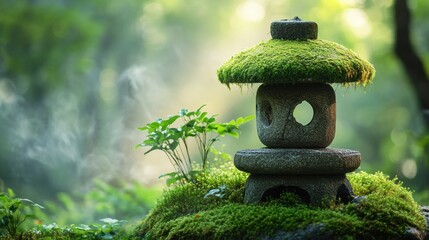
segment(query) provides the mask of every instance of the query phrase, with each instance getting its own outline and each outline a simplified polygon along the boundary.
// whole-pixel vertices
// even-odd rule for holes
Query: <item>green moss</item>
[[[244,183],[248,176],[246,173],[239,171],[234,167],[230,166],[223,166],[204,176],[199,176],[197,184],[188,183],[188,184],[182,186],[178,186],[165,192],[162,198],[158,203],[156,208],[151,212],[142,225],[140,231],[145,232],[153,228],[154,225],[184,216],[194,214],[209,209],[215,208],[220,205],[230,203],[242,203],[244,198]],[[214,196],[203,197],[212,189],[216,189],[222,186],[226,187],[224,196],[222,198]]]
[[[346,83],[353,82],[357,84],[366,85],[371,82],[375,75],[375,69],[370,63],[363,59],[354,52],[341,45],[329,41],[321,40],[305,40],[301,41],[272,39],[259,44],[234,56],[220,67],[217,73],[220,81],[228,85],[231,83],[239,84],[258,83],[314,83],[318,82],[325,83]]]
[[[136,230],[135,237],[146,239],[253,239],[264,236],[272,236],[278,233],[304,229],[309,226],[319,226],[321,234],[326,232],[339,238],[352,238],[375,239],[380,237],[384,239],[399,238],[404,235],[407,228],[412,227],[421,230],[426,229],[426,223],[420,211],[419,205],[412,199],[410,191],[402,186],[396,179],[391,180],[383,174],[354,173],[349,175],[350,181],[358,195],[366,195],[359,204],[332,204],[323,208],[312,207],[299,203],[294,195],[284,194],[281,199],[261,204],[243,204],[244,183],[247,175],[231,168],[229,171],[219,170],[200,179],[197,185],[190,184],[167,191],[157,206]],[[211,189],[218,188],[222,185],[226,186],[225,196],[221,198],[213,196],[205,198],[206,193]]]
[[[363,172],[356,174],[350,174],[348,178],[352,185],[356,195],[365,195],[366,199],[359,204],[349,204],[342,210],[344,213],[357,216],[366,225],[363,225],[363,230],[372,232],[380,235],[382,234],[394,236],[404,232],[407,227],[413,227],[419,229],[423,229],[427,228],[426,223],[419,206],[412,198],[412,194],[410,190],[402,186],[402,182],[395,178],[391,180],[385,175],[379,172],[374,174],[370,174]]]

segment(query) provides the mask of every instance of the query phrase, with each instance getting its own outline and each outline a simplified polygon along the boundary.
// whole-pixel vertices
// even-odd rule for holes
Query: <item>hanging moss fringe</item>
[[[337,43],[319,39],[298,41],[294,40],[282,40],[272,39],[259,44],[234,56],[220,67],[217,72],[219,80],[223,83],[229,85],[229,84],[270,83],[276,84],[283,83],[355,83],[364,86],[371,82],[375,75],[375,70],[373,66],[354,52]]]

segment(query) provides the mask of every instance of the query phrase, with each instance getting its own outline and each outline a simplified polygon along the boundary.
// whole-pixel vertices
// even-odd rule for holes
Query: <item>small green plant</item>
[[[16,198],[14,193],[12,189],[8,189],[6,194],[5,192],[0,192],[0,237],[13,237],[18,235],[20,231],[22,231],[23,225],[26,221],[31,219],[36,220],[37,218],[35,213],[37,208],[44,208],[39,205],[28,199]]]
[[[88,224],[73,225],[61,227],[54,223],[47,225],[41,225],[33,229],[29,233],[34,237],[38,238],[38,237],[58,239],[89,239],[87,240],[96,239],[121,239],[117,236],[122,230],[123,225],[126,221],[109,218],[99,219],[103,223],[101,224],[98,223],[86,225]]]
[[[222,198],[225,196],[225,191],[226,193],[227,187],[224,185],[222,185],[218,188],[210,189],[207,194],[204,195],[204,198],[213,197],[211,196],[215,197]]]
[[[43,207],[28,199],[19,198],[15,197],[13,190],[9,189],[5,192],[0,189],[0,239],[4,240],[21,239],[56,239],[60,240],[81,239],[129,239],[127,236],[127,221],[110,218],[103,218],[98,220],[103,223],[79,224],[59,225],[55,222],[48,224],[42,224],[41,217],[45,220],[46,216],[42,211]],[[77,208],[70,197],[66,198],[69,213],[76,212],[83,214],[81,209]],[[142,194],[141,189],[133,189],[132,191],[137,191],[131,196],[120,193],[120,196],[128,199],[128,202],[123,199],[117,200],[123,203],[129,203],[131,200],[127,198],[134,198],[137,194]],[[105,186],[104,189],[116,190],[109,186]],[[94,199],[94,201],[98,199],[103,200],[104,196]],[[89,209],[83,209],[84,212]],[[106,211],[107,215],[111,213]]]
[[[155,150],[161,150],[166,154],[169,160],[177,171],[162,175],[168,177],[167,184],[177,183],[194,182],[198,173],[206,171],[208,160],[208,155],[212,149],[212,145],[222,137],[226,135],[232,136],[238,138],[239,134],[239,126],[254,118],[251,116],[244,118],[240,117],[227,123],[220,123],[216,122],[216,115],[208,116],[207,112],[202,111],[203,105],[195,111],[189,111],[185,109],[180,110],[178,115],[169,116],[167,119],[159,119],[139,129],[143,131],[147,131],[147,139],[137,146],[140,147],[151,147],[145,154]],[[201,170],[195,169],[191,156],[191,138],[194,142],[198,150],[202,166]],[[177,120],[181,119],[183,123],[177,126]]]

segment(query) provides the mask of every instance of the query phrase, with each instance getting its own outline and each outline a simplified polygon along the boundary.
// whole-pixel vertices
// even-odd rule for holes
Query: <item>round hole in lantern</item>
[[[306,126],[312,121],[314,113],[312,106],[306,101],[303,101],[295,107],[293,111],[293,115],[296,121],[301,124],[301,125]]]

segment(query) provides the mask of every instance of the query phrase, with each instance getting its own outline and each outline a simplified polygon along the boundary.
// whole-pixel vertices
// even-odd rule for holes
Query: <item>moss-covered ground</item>
[[[274,199],[268,203],[254,204],[243,204],[244,186],[247,175],[230,166],[221,168],[213,171],[200,178],[197,184],[190,184],[175,187],[166,191],[156,207],[142,222],[135,230],[133,237],[147,239],[255,239],[272,236],[281,232],[288,232],[303,229],[309,226],[318,226],[321,233],[326,232],[339,239],[400,239],[410,227],[421,231],[427,228],[425,220],[421,213],[420,207],[413,199],[410,191],[402,186],[401,182],[396,179],[390,179],[381,173],[370,174],[363,172],[349,174],[348,177],[354,189],[356,195],[363,196],[358,203],[351,203],[346,205],[332,202],[320,207],[308,206],[303,204],[292,194],[283,194],[280,199]]]
[[[337,43],[324,40],[303,40],[301,41],[272,39],[259,44],[234,56],[220,67],[217,73],[220,81],[228,85],[231,83],[238,84],[263,83],[279,84],[310,83],[341,83],[345,84],[351,82],[363,85],[366,85],[371,82],[375,75],[375,70],[373,66],[354,52]]]

